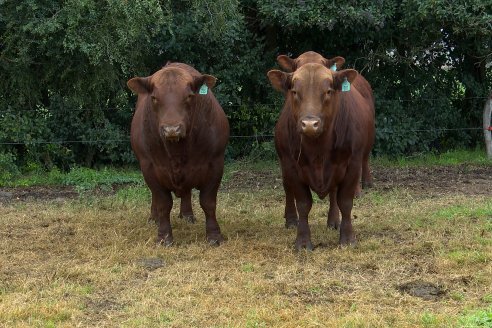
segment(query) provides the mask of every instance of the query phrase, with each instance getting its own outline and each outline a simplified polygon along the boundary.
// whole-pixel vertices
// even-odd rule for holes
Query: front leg
[[[360,177],[360,169],[352,167],[347,170],[347,173],[344,179],[338,188],[337,195],[337,200],[342,216],[340,228],[340,237],[339,241],[340,245],[352,245],[356,243],[356,238],[353,230],[351,218],[351,213],[353,205],[353,201]]]
[[[311,240],[311,235],[308,220],[308,216],[312,206],[312,197],[311,192],[308,186],[301,184],[300,182],[295,190],[296,203],[299,219],[297,234],[295,245],[296,250],[306,249],[307,250],[313,250],[313,246]]]
[[[224,240],[219,227],[216,217],[216,202],[218,187],[218,185],[207,189],[200,190],[200,204],[205,214],[206,220],[206,237],[208,242],[212,245],[220,245]]]
[[[179,217],[184,219],[188,222],[191,223],[195,223],[196,219],[193,212],[191,201],[191,194],[192,196],[191,190],[184,192],[181,198]]]
[[[153,200],[155,195],[155,201],[156,199],[155,207],[157,216],[158,230],[157,243],[166,246],[171,246],[173,243],[173,237],[172,230],[170,222],[170,213],[172,208],[173,202],[172,196],[170,191],[166,189],[161,189],[157,190],[152,190]]]

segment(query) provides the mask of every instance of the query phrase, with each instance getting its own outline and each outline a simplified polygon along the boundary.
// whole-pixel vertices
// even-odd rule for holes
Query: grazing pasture
[[[278,163],[239,163],[228,165],[218,197],[217,216],[227,241],[218,248],[207,245],[203,226],[204,216],[199,207],[197,194],[192,195],[198,223],[192,224],[178,218],[179,207],[173,208],[172,219],[176,244],[168,248],[155,246],[155,225],[146,222],[149,215],[150,193],[140,182],[111,188],[86,189],[80,196],[72,187],[1,188],[0,193],[0,326],[17,327],[73,327],[77,326],[168,327],[490,327],[492,323],[492,167],[490,163],[441,165],[380,164],[373,167],[375,187],[354,202],[353,220],[358,242],[354,247],[338,248],[338,232],[326,228],[327,203],[316,198],[310,217],[314,252],[293,252],[294,230],[284,229],[283,206],[284,199]]]

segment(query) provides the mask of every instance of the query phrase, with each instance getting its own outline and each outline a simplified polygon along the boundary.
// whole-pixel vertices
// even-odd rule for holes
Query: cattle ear
[[[345,63],[345,59],[342,57],[338,56],[330,59],[325,59],[325,66],[328,68],[332,69],[332,68],[335,64],[336,70],[340,70],[344,64]]]
[[[268,77],[273,87],[277,90],[284,93],[288,91],[290,89],[291,85],[291,75],[293,74],[286,73],[279,70],[270,70],[267,74]]]
[[[343,89],[342,88],[342,84],[345,80],[345,78],[348,82],[352,83],[355,78],[357,77],[358,73],[356,70],[350,69],[346,69],[336,72],[333,73],[334,79],[334,89],[339,90]]]
[[[293,59],[285,55],[280,55],[277,57],[277,61],[281,68],[288,72],[292,72],[296,70],[296,66],[295,59]]]
[[[214,76],[210,75],[204,74],[202,75],[194,78],[194,82],[193,80],[191,87],[194,93],[198,93],[200,89],[203,85],[205,85],[209,88],[213,88],[215,85],[217,80]]]
[[[204,82],[209,88],[213,88],[215,86],[217,79],[217,78],[211,75],[204,74],[203,76],[204,78]]]
[[[135,93],[140,94],[148,93],[151,91],[150,82],[150,78],[148,77],[143,78],[141,77],[136,77],[131,79],[127,82],[127,86]]]

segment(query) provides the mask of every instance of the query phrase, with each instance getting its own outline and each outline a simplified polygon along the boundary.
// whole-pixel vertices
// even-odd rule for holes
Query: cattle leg
[[[153,195],[156,194],[156,209],[158,220],[158,230],[157,243],[166,246],[171,246],[173,243],[173,239],[172,230],[170,222],[170,213],[172,208],[173,202],[172,196],[170,190],[160,190],[158,191],[152,190]]]
[[[152,223],[157,224],[158,222],[157,205],[156,206],[157,202],[156,198],[152,192],[151,209],[151,214],[149,218],[148,219],[148,223]]]
[[[200,191],[200,204],[205,214],[206,220],[206,237],[208,242],[212,245],[220,245],[224,239],[220,231],[220,228],[216,219],[216,202],[218,187],[218,185],[210,189],[205,189]]]
[[[291,189],[291,187],[287,184],[289,183],[284,182],[284,189],[286,197],[285,206],[284,216],[285,220],[285,227],[288,228],[293,228],[297,226],[298,224],[298,217],[296,208],[295,204],[295,200],[294,193]]]
[[[312,206],[312,196],[308,186],[299,186],[299,190],[296,194],[296,205],[298,213],[299,219],[297,230],[297,236],[296,240],[295,245],[296,250],[306,249],[307,250],[313,250],[313,246],[311,240],[311,235],[308,220],[308,216]]]
[[[327,223],[328,228],[332,228],[332,229],[336,230],[339,228],[340,224],[340,213],[339,208],[337,202],[337,194],[336,190],[329,193],[329,207]]]
[[[357,179],[354,181],[347,181],[340,186],[339,186],[337,194],[337,200],[342,216],[340,227],[340,237],[339,241],[340,245],[348,245],[355,244],[356,240],[352,225],[351,217],[351,213],[353,205],[353,200],[355,192],[356,186],[359,180],[359,175],[356,175]]]
[[[195,223],[196,221],[195,217],[193,213],[191,201],[191,190],[186,192],[185,192],[181,198],[180,208],[179,217],[184,219],[188,222],[191,223]]]
[[[284,210],[285,226],[287,228],[295,228],[298,224],[298,215],[295,203],[295,196],[294,192],[295,188],[292,184],[293,183],[289,176],[295,173],[296,168],[288,164],[284,163],[281,158],[282,179],[285,195],[286,196],[285,203],[285,212]]]
[[[369,154],[365,154],[362,163],[362,188],[366,189],[367,188],[371,188],[373,185],[372,176],[370,171],[369,162]]]

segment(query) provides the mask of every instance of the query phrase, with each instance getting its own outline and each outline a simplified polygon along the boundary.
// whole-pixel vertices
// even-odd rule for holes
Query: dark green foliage
[[[75,164],[87,166],[130,163],[135,161],[129,145],[129,128],[136,97],[127,90],[126,81],[133,76],[147,76],[170,60],[188,63],[204,73],[215,75],[219,80],[214,92],[230,118],[232,136],[254,136],[249,138],[232,138],[226,155],[230,159],[241,157],[253,151],[256,157],[269,158],[274,151],[271,134],[282,105],[282,96],[272,89],[266,77],[267,70],[276,66],[275,59],[278,54],[298,54],[313,49],[328,57],[340,55],[346,58],[346,67],[354,67],[364,74],[374,88],[376,99],[377,137],[374,154],[400,155],[431,150],[442,151],[457,147],[471,147],[481,143],[481,130],[452,130],[467,127],[480,127],[481,112],[485,99],[492,87],[492,1],[392,0],[335,2],[331,1],[203,0],[170,1],[156,0],[0,1],[0,144],[0,155],[0,164],[6,174],[16,175],[16,165],[24,170],[56,167],[66,169]]]

